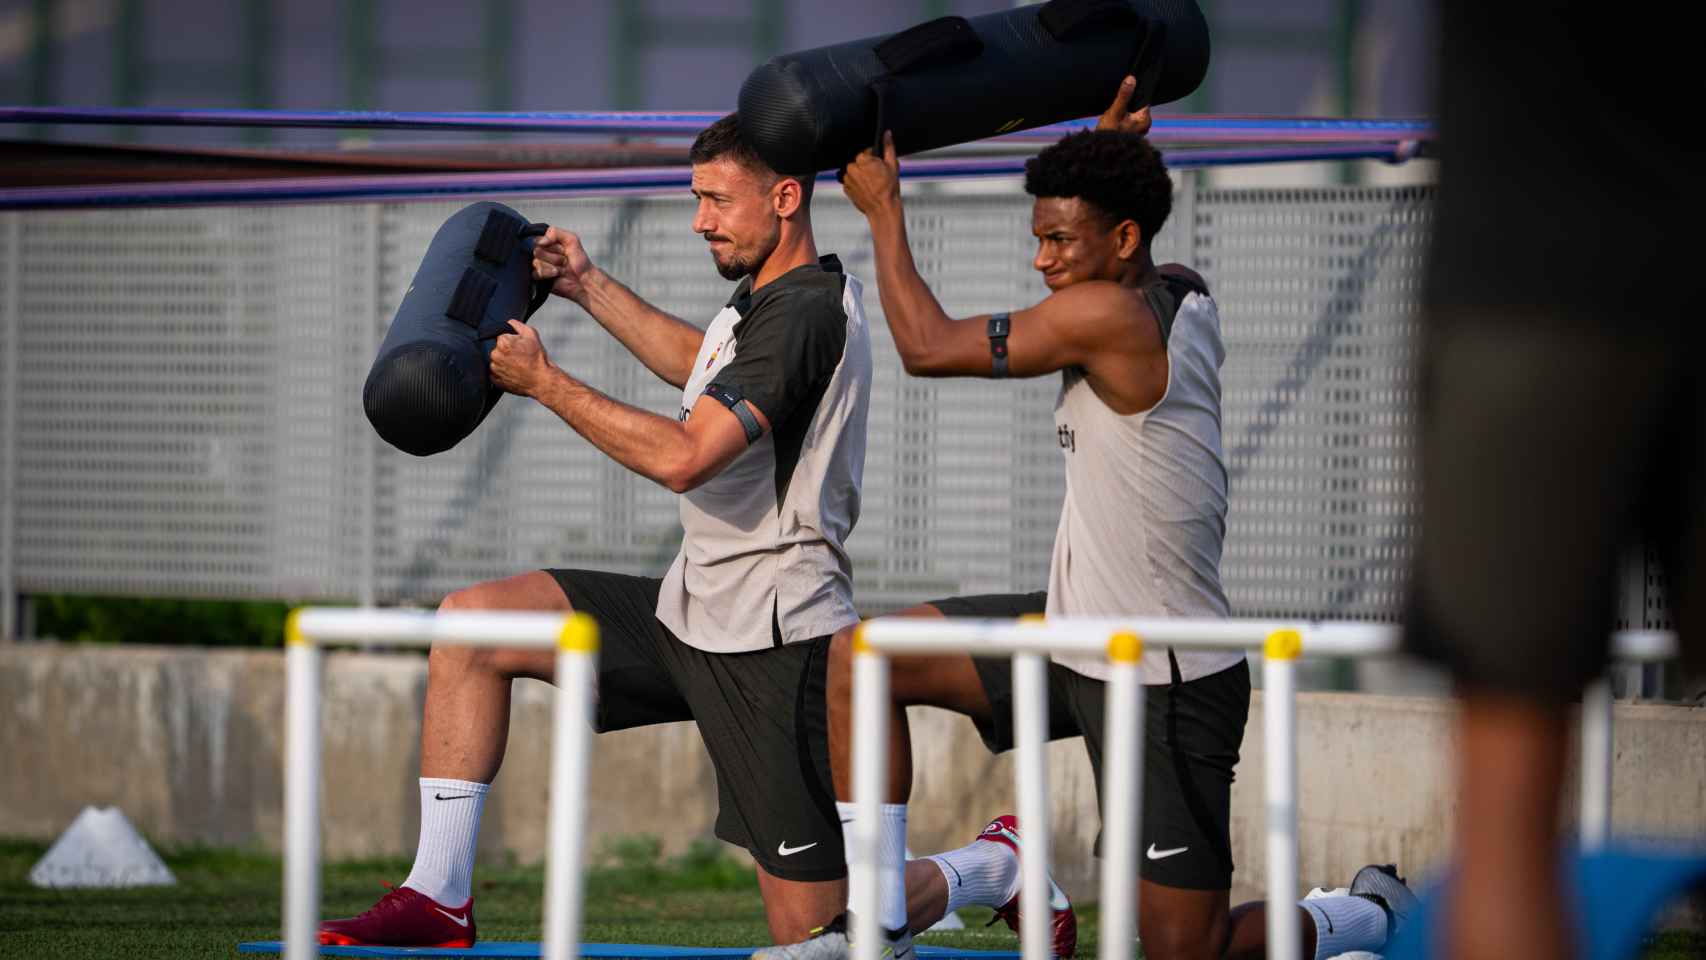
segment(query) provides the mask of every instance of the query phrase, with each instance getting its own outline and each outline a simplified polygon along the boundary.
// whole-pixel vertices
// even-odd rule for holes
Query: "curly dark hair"
[[[803,202],[810,202],[816,174],[787,173],[773,170],[741,134],[739,128],[738,113],[731,113],[717,120],[698,134],[690,149],[689,162],[696,165],[726,157],[748,169],[769,177],[791,177],[800,184]]]
[[[1171,211],[1172,186],[1162,155],[1141,135],[1120,132],[1088,130],[1067,135],[1026,162],[1025,191],[1036,197],[1079,198],[1100,212],[1110,228],[1129,218],[1140,227],[1143,247],[1148,248]]]

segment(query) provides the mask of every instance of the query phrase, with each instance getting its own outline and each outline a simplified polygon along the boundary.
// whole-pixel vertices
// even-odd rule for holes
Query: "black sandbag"
[[[364,386],[363,401],[368,419],[383,440],[412,455],[425,456],[448,450],[476,429],[504,393],[489,380],[489,359],[497,336],[510,331],[508,319],[526,320],[547,298],[551,284],[532,281],[532,238],[544,234],[545,224],[531,225],[513,209],[494,202],[470,204],[449,218],[435,234],[397,311]]]
[[[892,129],[900,155],[1102,113],[1127,73],[1140,77],[1132,107],[1170,102],[1187,96],[1202,83],[1209,61],[1208,29],[1195,0],[1053,0],[1049,3],[969,18],[943,17],[891,36],[869,38],[776,57],[756,68],[742,85],[738,103],[741,131],[769,166],[780,172],[800,174],[839,168],[876,142],[880,128]]]

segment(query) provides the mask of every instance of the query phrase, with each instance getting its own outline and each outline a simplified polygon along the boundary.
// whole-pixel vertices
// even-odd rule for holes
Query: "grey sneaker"
[[[807,939],[791,944],[773,946],[756,952],[752,956],[752,960],[850,960],[852,953],[850,934],[851,922],[847,914],[843,913],[823,927],[813,929]],[[898,931],[884,930],[885,944],[881,956],[886,960],[916,960],[911,933],[903,929]]]
[[[1357,872],[1349,888],[1349,894],[1367,899],[1379,906],[1386,912],[1388,920],[1388,944],[1414,913],[1419,904],[1419,900],[1396,870],[1395,865],[1367,865]]]

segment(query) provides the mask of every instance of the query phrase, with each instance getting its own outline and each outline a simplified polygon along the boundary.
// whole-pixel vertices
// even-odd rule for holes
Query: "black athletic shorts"
[[[782,879],[805,881],[835,880],[847,875],[841,829],[830,792],[822,693],[829,637],[745,653],[711,653],[683,643],[658,621],[655,614],[661,580],[593,571],[548,569],[575,610],[593,615],[601,627],[596,728],[602,732],[676,721],[695,721],[717,774],[719,809],[715,832],[720,839],[747,849],[765,871]]]
[[[1248,715],[1251,687],[1247,662],[1185,683],[1174,661],[1171,685],[1146,685],[1141,854],[1142,878],[1169,887],[1205,890],[1230,890],[1233,865],[1230,847],[1230,789]],[[1104,736],[1105,684],[1052,662],[1049,666],[1049,739],[1083,736],[1098,786],[1099,810]],[[1013,747],[1011,659],[973,658],[992,710],[990,721],[977,723],[984,742],[995,753]],[[930,602],[947,617],[1005,618],[1044,612],[1046,593],[961,597]]]
[[[1615,626],[1622,559],[1629,547],[1650,546],[1662,557],[1669,605],[1686,642],[1701,626],[1699,605],[1706,592],[1706,380],[1693,367],[1699,362],[1670,337],[1643,330],[1513,324],[1489,313],[1476,320],[1460,316],[1429,331],[1422,434],[1422,527],[1406,642],[1411,651],[1449,666],[1466,688],[1504,692],[1555,705],[1569,702],[1607,665],[1609,636]],[[1699,669],[1700,643],[1688,650],[1697,659],[1684,670]]]
[[[1413,652],[1449,665],[1465,687],[1557,704],[1573,699],[1606,666],[1608,633],[1615,627],[1622,552],[1645,543],[1664,560],[1667,599],[1697,670],[1702,653],[1700,604],[1706,596],[1706,381],[1691,347],[1701,286],[1695,245],[1705,214],[1697,184],[1699,151],[1675,127],[1697,99],[1693,36],[1584,4],[1556,4],[1541,18],[1521,4],[1440,0],[1440,180],[1428,263],[1421,412],[1421,523],[1407,642]],[[1641,49],[1642,69],[1586,69],[1559,97],[1557,71],[1621,49]],[[1582,229],[1605,242],[1583,246]]]

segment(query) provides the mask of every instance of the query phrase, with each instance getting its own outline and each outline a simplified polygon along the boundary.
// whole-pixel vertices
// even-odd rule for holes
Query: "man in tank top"
[[[1129,77],[1095,131],[1070,134],[1027,163],[1025,188],[1034,198],[1032,230],[1039,244],[1033,263],[1052,293],[1042,303],[1009,313],[958,319],[947,315],[915,268],[907,240],[892,140],[880,158],[867,150],[844,173],[845,192],[871,223],[882,306],[906,370],[914,376],[1035,377],[1060,372],[1055,438],[1065,459],[1067,486],[1046,593],[948,598],[901,615],[981,617],[1122,615],[1224,617],[1230,611],[1219,577],[1228,493],[1221,439],[1220,366],[1225,354],[1216,305],[1202,279],[1181,264],[1154,265],[1149,245],[1170,211],[1172,183],[1160,155],[1147,141],[1148,111],[1127,111],[1134,83]],[[1266,920],[1261,903],[1231,908],[1230,789],[1249,706],[1251,677],[1243,654],[1162,649],[1146,651],[1140,668],[1147,689],[1139,930],[1147,958],[1262,956]],[[912,766],[905,706],[937,705],[970,716],[993,752],[1013,746],[1011,661],[946,654],[893,660],[889,786],[880,832],[885,860],[900,863]],[[875,908],[897,958],[910,946],[909,932],[927,928],[946,911],[973,904],[989,905],[1017,931],[1020,839],[1013,817],[999,817],[967,847],[911,863],[883,878],[879,904],[851,903],[852,913]],[[1346,894],[1300,903],[1306,957],[1380,948],[1414,900],[1390,868],[1366,867]],[[1083,736],[1100,783],[1106,667],[1100,660],[1056,656],[1049,669],[1050,737]],[[825,680],[832,770],[844,832],[851,830],[851,632],[843,631],[834,642]],[[763,953],[768,959],[825,960],[847,951],[846,917],[806,941]],[[1063,893],[1053,888],[1053,953],[1069,958],[1076,948],[1075,918]]]

